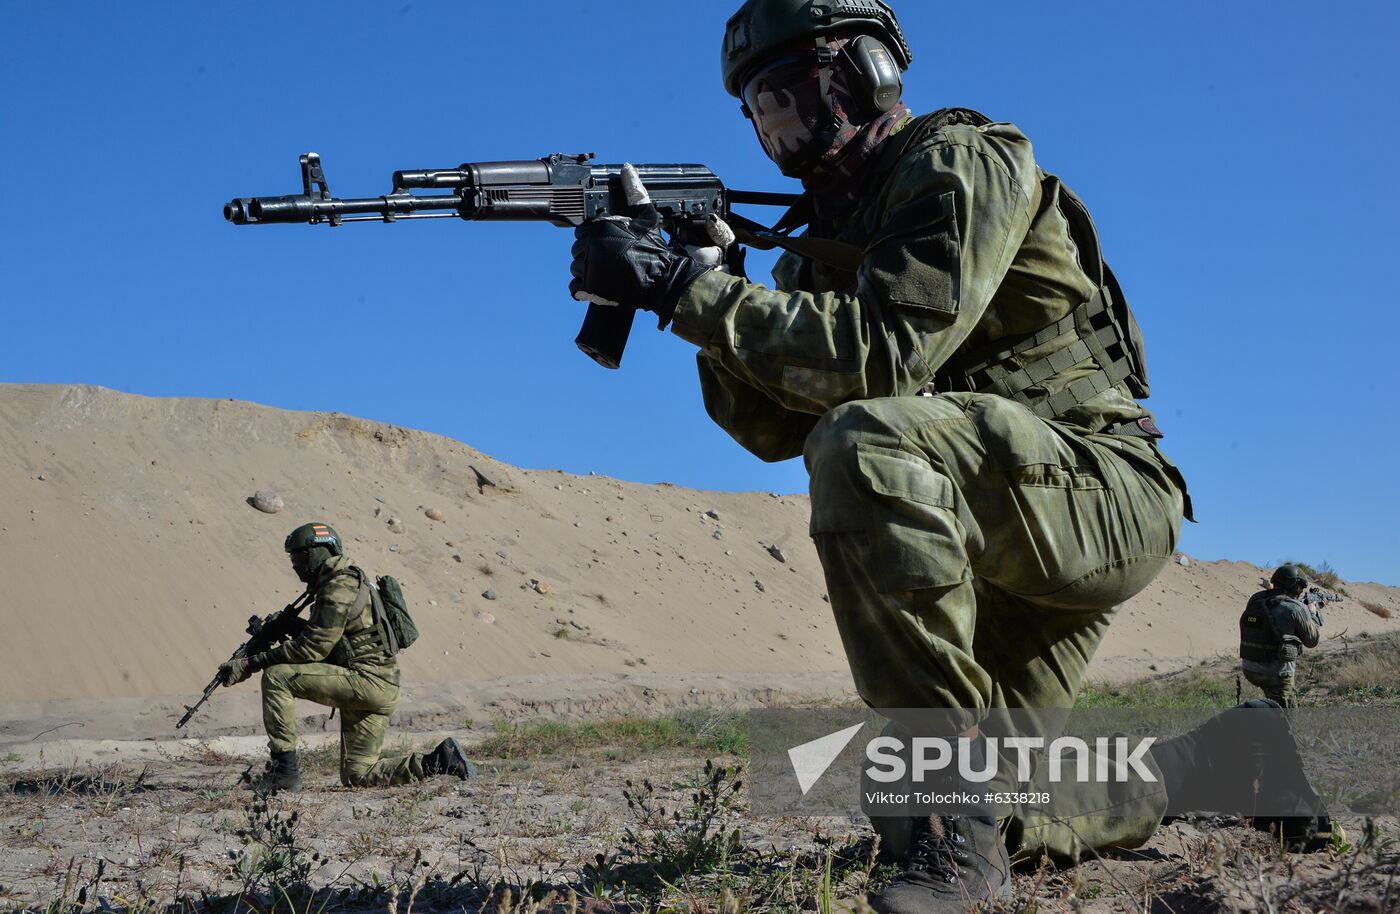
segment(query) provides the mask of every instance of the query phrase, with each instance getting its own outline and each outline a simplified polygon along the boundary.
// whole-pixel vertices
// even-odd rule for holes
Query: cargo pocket
[[[958,314],[960,297],[960,243],[955,211],[955,194],[950,191],[932,199],[920,199],[900,207],[879,230],[868,247],[863,268],[870,286],[882,300],[893,305],[906,320],[930,318],[944,324],[952,322]]]
[[[838,491],[813,490],[811,532],[814,537],[844,533],[842,549],[854,551],[879,592],[885,593],[951,586],[971,578],[961,528],[956,515],[956,491],[950,479],[934,471],[925,460],[903,451],[867,444],[856,444],[854,478]]]

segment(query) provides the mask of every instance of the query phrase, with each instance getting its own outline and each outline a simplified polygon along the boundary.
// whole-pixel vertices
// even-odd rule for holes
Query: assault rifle
[[[390,193],[372,198],[333,198],[317,153],[300,155],[302,194],[271,197],[236,198],[223,207],[225,219],[237,225],[287,223],[339,225],[348,222],[441,218],[494,221],[541,221],[569,228],[591,220],[630,213],[621,182],[621,165],[593,164],[593,154],[555,154],[540,159],[466,163],[455,168],[394,171]],[[703,225],[711,214],[725,219],[744,242],[766,249],[786,242],[783,225],[776,232],[731,212],[730,204],[791,205],[796,195],[728,190],[709,168],[695,164],[644,164],[635,166],[668,233],[682,243],[709,244]],[[575,344],[603,367],[618,368],[636,312],[631,309],[590,304]],[[741,250],[736,244],[729,248],[732,272],[742,272]],[[423,190],[441,190],[447,193],[412,193]]]
[[[265,617],[254,615],[250,618],[245,630],[250,637],[231,654],[228,662],[253,656],[275,645],[284,639],[293,636],[299,627],[299,613],[309,602],[312,595],[308,592],[281,610]],[[192,705],[187,705],[185,713],[176,724],[177,729],[182,728],[221,685],[225,684],[225,677],[221,669],[205,687],[201,697]]]

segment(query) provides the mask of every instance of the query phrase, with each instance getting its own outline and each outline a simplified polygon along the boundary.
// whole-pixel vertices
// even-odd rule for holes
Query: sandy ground
[[[647,782],[668,809],[683,809],[701,773],[697,759],[671,754],[619,759],[597,750],[547,757],[483,760],[481,777],[465,782],[441,778],[406,787],[350,791],[339,787],[329,767],[307,765],[305,793],[275,797],[261,814],[250,791],[238,784],[245,764],[213,742],[198,752],[95,767],[5,777],[10,795],[0,807],[0,910],[74,897],[80,885],[93,885],[88,903],[121,905],[145,897],[231,898],[244,890],[259,848],[246,839],[249,832],[265,839],[290,822],[295,858],[306,861],[310,883],[328,894],[295,910],[383,910],[394,887],[401,887],[400,903],[418,885],[417,911],[499,912],[500,887],[537,883],[587,895],[613,897],[587,869],[601,856],[614,858],[643,820],[624,796]],[[1374,852],[1352,848],[1307,855],[1282,854],[1261,834],[1230,818],[1192,818],[1165,824],[1146,847],[1089,860],[1074,868],[1029,864],[1016,873],[1014,895],[998,911],[1185,914],[1193,912],[1326,911],[1382,912],[1400,909],[1400,886],[1395,886],[1397,823],[1388,819],[1377,826],[1390,849]],[[816,885],[825,847],[845,849],[854,858],[868,854],[869,828],[862,820],[750,817],[741,804],[716,825],[737,830],[743,846],[796,879],[804,869],[807,891]],[[687,902],[667,910],[716,911],[720,890],[712,878],[700,885],[684,884],[675,894]],[[837,897],[857,897],[867,868],[857,867],[834,890]],[[815,909],[815,898],[795,885],[789,910]],[[622,913],[641,909],[605,903],[581,909]],[[1364,824],[1354,816],[1343,821],[1351,836],[1360,836]]]
[[[161,880],[188,890],[229,891],[249,802],[237,775],[263,753],[255,685],[219,692],[187,730],[176,733],[173,722],[239,640],[248,615],[275,611],[300,592],[280,547],[289,528],[314,517],[337,525],[358,563],[404,581],[423,640],[402,657],[406,690],[392,732],[399,743],[426,746],[448,732],[479,741],[496,721],[848,701],[855,698],[807,529],[808,499],[796,494],[706,492],[514,468],[449,439],[335,414],[292,413],[234,401],[141,398],[93,387],[0,386],[0,770],[8,794],[0,804],[0,908],[44,898],[74,867],[104,865],[109,883]],[[304,815],[309,839],[326,858],[316,871],[317,884],[358,885],[399,879],[410,847],[424,849],[436,874],[570,883],[593,854],[615,848],[628,813],[623,792],[629,780],[651,779],[682,798],[695,758],[596,755],[488,763],[483,780],[380,791],[341,791],[331,767],[310,770],[312,791],[280,808]],[[1018,896],[1050,910],[1136,910],[1132,897],[1155,897],[1153,910],[1255,910],[1283,899],[1300,872],[1345,888],[1346,857],[1288,858],[1257,849],[1248,831],[1228,822],[1178,822],[1137,855],[1064,872],[1030,872],[1018,877]],[[1095,678],[1122,682],[1234,651],[1238,611],[1265,571],[1247,563],[1195,561],[1178,555],[1154,584],[1123,608],[1093,664]],[[1326,637],[1393,631],[1400,625],[1400,590],[1348,583],[1354,598],[1327,607]],[[844,841],[863,837],[864,823],[742,819],[746,842],[797,850],[816,848],[818,833]],[[306,704],[300,726],[306,748],[333,750],[336,726],[320,708]],[[248,504],[257,489],[276,489],[286,506],[273,516]],[[447,908],[473,909],[467,880],[444,889]],[[1393,613],[1388,621],[1361,607],[1364,599]]]
[[[851,684],[807,528],[809,508],[802,494],[710,492],[514,468],[447,438],[335,414],[287,412],[236,401],[144,398],[93,387],[0,385],[0,616],[0,746],[35,740],[173,738],[173,722],[237,643],[248,615],[273,612],[300,592],[280,547],[287,530],[312,517],[337,525],[357,563],[402,579],[423,636],[402,658],[406,687],[397,725],[417,729],[452,728],[462,721],[533,715],[567,716],[699,704],[759,704],[851,696]],[[1122,610],[1095,660],[1093,676],[1125,680],[1234,649],[1238,611],[1264,571],[1245,563],[1180,560]],[[1329,606],[1326,634],[1384,631],[1400,626],[1400,590],[1357,583],[1351,592],[1390,609],[1397,618],[1382,621],[1353,599]],[[196,737],[257,731],[256,687],[220,692],[185,734]],[[248,503],[259,488],[277,490],[287,506],[273,516]]]

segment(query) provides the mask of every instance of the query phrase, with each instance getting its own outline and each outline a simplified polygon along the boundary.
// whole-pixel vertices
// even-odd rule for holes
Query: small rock
[[[454,541],[445,541],[445,545],[449,548],[455,548],[456,545]]]
[[[488,589],[481,594],[482,597],[488,600],[492,600],[493,601],[497,599],[497,596],[494,590]]]
[[[399,544],[393,543],[388,546],[389,552],[399,552]]]
[[[529,586],[538,593],[543,594],[549,593],[551,589],[549,585],[536,579],[529,579]]]
[[[281,510],[285,506],[283,500],[279,494],[272,490],[257,490],[251,500],[252,506],[265,513],[274,514]]]
[[[718,521],[720,515],[715,509],[710,509],[705,512],[705,516]]]
[[[37,475],[36,479],[39,481],[44,481],[46,480],[46,476],[42,473]]]
[[[786,559],[782,550],[776,544],[770,544],[766,547],[768,554],[781,563],[785,563]]]
[[[430,507],[423,513],[431,520],[440,522],[445,519],[443,512],[439,509],[435,507]]]
[[[712,535],[713,539],[719,540],[723,538],[722,532],[719,530],[715,530]]]
[[[830,598],[828,594],[822,593],[822,600],[830,605]]]
[[[405,527],[401,519],[396,516],[390,516],[387,521],[387,526],[391,532],[399,533],[404,531]]]
[[[506,552],[502,550],[498,550],[494,553],[503,560],[508,560],[508,556]]]
[[[462,563],[463,560],[460,554],[454,554],[451,558],[458,563]]]
[[[486,624],[494,624],[496,621],[496,617],[491,613],[483,611],[478,611],[475,616],[478,620]]]
[[[428,602],[430,606],[436,606],[438,602],[434,599],[430,599]]]
[[[1177,554],[1176,560],[1179,565],[1183,567],[1190,567],[1191,561],[1188,556],[1183,553]]]
[[[754,584],[756,589],[760,592],[765,592],[765,587],[761,581],[755,580]]]
[[[381,503],[385,503],[385,498],[381,496],[377,496],[376,495],[375,500]]]

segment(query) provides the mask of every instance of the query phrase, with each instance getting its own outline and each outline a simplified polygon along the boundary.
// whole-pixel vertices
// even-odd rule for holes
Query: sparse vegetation
[[[1390,634],[1368,640],[1366,644],[1333,657],[1319,658],[1312,676],[1327,685],[1333,694],[1346,695],[1360,691],[1378,695],[1400,696],[1400,635]]]
[[[1360,605],[1369,612],[1378,617],[1384,619],[1389,619],[1393,617],[1393,613],[1387,608],[1377,603],[1371,601],[1361,600]]]
[[[1296,565],[1304,574],[1310,583],[1342,595],[1349,597],[1350,593],[1346,590],[1344,582],[1328,562],[1324,561],[1316,566],[1301,561],[1293,561],[1292,564]]]
[[[1120,684],[1091,683],[1082,690],[1076,701],[1075,708],[1205,708],[1233,706],[1236,702],[1235,683],[1233,678],[1219,675],[1198,667],[1181,673]]]
[[[879,888],[895,873],[874,863],[876,843],[863,823],[840,820],[756,818],[749,813],[741,769],[749,748],[740,714],[710,709],[663,716],[616,716],[593,722],[499,724],[473,756],[501,760],[470,783],[441,778],[419,785],[351,792],[335,787],[338,746],[302,750],[308,791],[265,799],[234,785],[246,761],[211,753],[156,763],[154,776],[111,766],[7,776],[8,803],[0,809],[0,907],[57,914],[254,914],[329,914],[378,910],[401,914],[581,914],[787,914],[822,911]],[[1142,856],[1129,852],[1061,869],[1045,861],[1017,872],[1012,896],[980,907],[983,913],[1169,911],[1226,914],[1263,910],[1375,912],[1395,909],[1400,890],[1397,822],[1351,818],[1328,850],[1304,857],[1283,852],[1268,838],[1229,818],[1189,819],[1166,826]],[[1349,705],[1389,688],[1400,701],[1400,635],[1332,643],[1302,668],[1317,672],[1305,697],[1313,704]],[[1206,708],[1233,705],[1235,660],[1223,656],[1186,672],[1085,690],[1081,708]],[[698,771],[694,756],[718,758]]]
[[[597,722],[570,723],[553,721],[532,721],[524,724],[496,723],[495,733],[474,750],[480,758],[526,758],[605,750],[622,750],[613,760],[682,751],[721,756],[745,756],[748,750],[748,737],[741,714],[714,710],[691,710],[667,717],[613,716]]]

